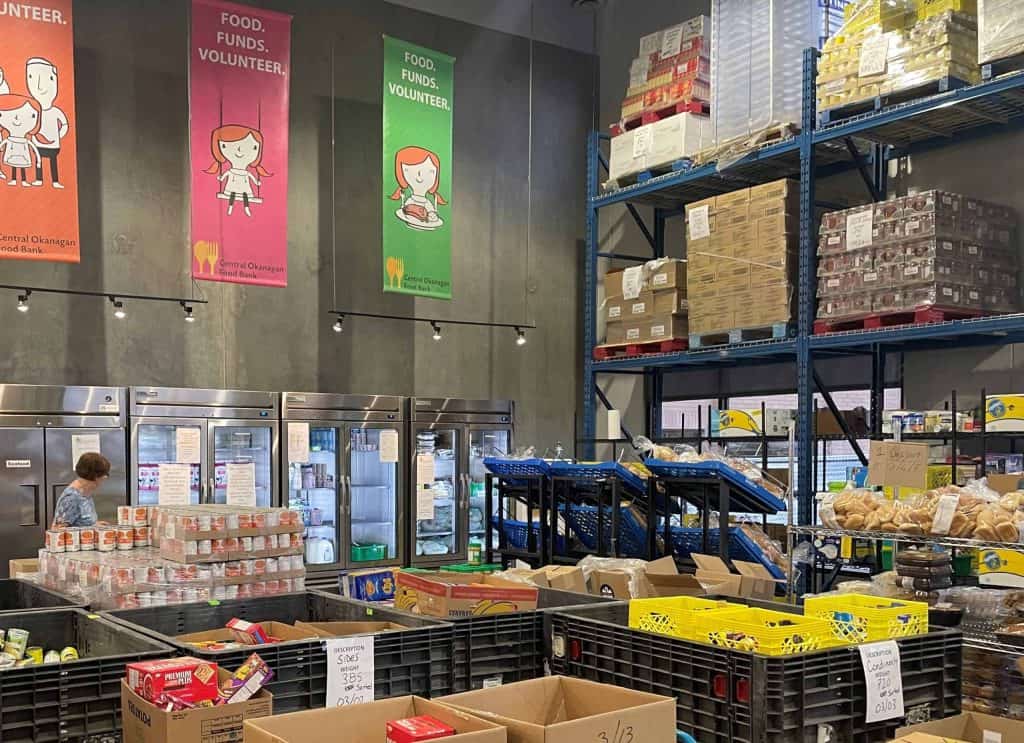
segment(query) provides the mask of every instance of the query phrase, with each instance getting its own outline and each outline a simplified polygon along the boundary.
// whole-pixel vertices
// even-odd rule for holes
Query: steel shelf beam
[[[888,351],[925,350],[938,342],[942,347],[973,345],[1004,345],[1024,336],[1024,313],[915,325],[905,325],[866,330],[854,330],[810,336],[809,344],[812,351],[827,349],[863,349],[866,354],[874,346],[885,346]]]
[[[653,354],[637,357],[592,361],[592,368],[599,373],[622,370],[627,370],[687,368],[702,365],[712,365],[733,364],[740,360],[791,361],[795,358],[796,339],[786,339],[709,347],[705,349],[664,354]]]

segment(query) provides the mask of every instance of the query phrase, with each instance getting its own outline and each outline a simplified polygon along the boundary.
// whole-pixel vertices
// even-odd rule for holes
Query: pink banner
[[[291,16],[218,0],[192,0],[190,88],[191,204],[192,275],[197,279],[274,286],[287,286],[287,247],[288,135]]]

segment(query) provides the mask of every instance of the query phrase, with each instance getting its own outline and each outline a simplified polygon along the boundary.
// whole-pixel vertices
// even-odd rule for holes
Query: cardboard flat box
[[[786,581],[774,579],[762,564],[735,560],[731,561],[739,573],[732,573],[727,565],[717,556],[691,553],[691,557],[697,565],[695,576],[709,595],[720,595],[736,597],[744,597],[770,600],[774,598],[776,585]]]
[[[703,596],[706,592],[698,580],[692,575],[679,573],[674,557],[669,556],[648,562],[645,573],[646,577],[645,594],[649,597],[695,596]]]
[[[627,600],[634,597],[646,597],[646,590],[637,591],[641,595],[635,595],[630,586],[630,574],[622,570],[606,569],[598,569],[591,572],[588,583],[588,592],[593,595],[622,600]]]
[[[552,676],[443,697],[440,703],[506,727],[509,743],[586,743],[603,741],[647,743],[668,743],[676,739],[675,699],[569,677]]]
[[[538,596],[537,588],[487,575],[465,575],[451,572],[413,573],[400,572],[396,577],[395,609],[414,610],[422,614],[441,618],[482,616],[521,611],[532,611],[536,609]]]
[[[755,186],[749,188],[749,200],[752,202],[762,200],[776,200],[797,197],[799,196],[799,183],[794,179],[782,179]]]
[[[616,269],[607,272],[604,277],[604,281],[605,295],[606,299],[617,298],[623,296],[622,281],[624,269]]]
[[[402,631],[410,628],[399,624],[387,622],[306,622],[297,621],[294,626],[300,630],[313,632],[318,637],[330,638],[343,637],[392,631]]]
[[[274,637],[281,641],[286,641],[316,638],[317,634],[310,629],[301,629],[289,624],[273,621],[258,622],[268,637]],[[176,641],[184,643],[213,642],[237,642],[236,635],[229,629],[223,628],[185,634],[175,637]],[[254,652],[258,652],[259,645],[253,645]]]
[[[39,562],[38,558],[19,558],[9,560],[9,575],[12,579],[35,574],[39,572]]]
[[[732,329],[736,327],[734,314],[730,311],[715,315],[699,318],[690,317],[690,334],[701,334],[723,332]]]
[[[687,263],[680,260],[673,260],[661,266],[649,275],[648,280],[649,286],[652,291],[657,291],[680,288],[686,287],[686,273]]]
[[[652,293],[653,299],[653,304],[652,315],[660,315],[678,313],[685,313],[688,309],[688,303],[685,288],[681,287],[671,289],[656,291]]]
[[[646,321],[641,320],[635,321],[608,324],[606,335],[606,344],[642,343],[646,329]]]
[[[743,289],[748,289],[751,269],[748,263],[731,260],[719,263],[716,273],[716,281],[719,291],[723,295]]]
[[[1018,473],[1016,474],[987,474],[987,480],[989,487],[1001,494],[1019,490],[1021,482],[1024,481],[1024,474]]]
[[[719,208],[716,214],[716,227],[718,232],[745,226],[749,221],[749,205],[745,203],[732,205],[727,208]]]
[[[796,218],[799,214],[799,203],[795,200],[764,200],[762,201],[752,202],[749,206],[749,221],[754,222],[769,217],[773,217],[779,215],[789,215]]]
[[[248,720],[268,717],[273,714],[272,695],[265,689],[260,690],[248,700],[215,707],[168,712],[137,695],[123,679],[121,683],[122,733],[122,743],[179,743],[183,741],[193,741],[197,743],[219,743],[232,740],[237,741],[242,739],[243,723]],[[218,682],[223,683],[231,678],[232,672],[222,668],[218,672]]]
[[[631,322],[648,318],[653,314],[654,298],[650,291],[642,291],[636,299],[626,300],[620,297],[607,300],[605,305],[607,322]]]
[[[686,315],[670,314],[651,319],[646,326],[646,340],[653,342],[688,337],[688,319]]]
[[[692,157],[701,150],[711,145],[713,128],[709,116],[691,113],[681,113],[625,132],[611,139],[609,155],[609,179],[616,179],[643,171],[672,165],[676,161]]]
[[[746,188],[724,194],[721,194],[715,197],[715,208],[719,211],[741,205],[745,205],[749,203],[750,197],[750,189]]]
[[[965,712],[959,715],[897,729],[894,743],[1016,743],[1024,740],[1024,722],[975,712]]]
[[[305,711],[246,721],[244,727],[244,743],[385,743],[385,725],[390,721],[428,714],[454,729],[457,734],[443,739],[446,743],[507,743],[506,730],[499,725],[462,711],[420,697],[406,696],[355,705]]]

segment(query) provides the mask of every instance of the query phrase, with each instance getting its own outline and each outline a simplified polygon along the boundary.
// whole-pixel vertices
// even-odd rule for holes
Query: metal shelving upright
[[[831,396],[814,369],[815,358],[869,355],[872,359],[872,419],[880,420],[886,353],[1024,342],[1024,313],[918,325],[909,325],[814,335],[817,251],[815,183],[818,179],[845,170],[856,170],[863,178],[870,200],[886,199],[888,160],[1024,126],[1024,72],[1011,73],[989,81],[902,104],[894,105],[819,127],[815,101],[817,51],[809,48],[804,55],[802,129],[795,137],[760,147],[722,170],[713,163],[654,177],[637,184],[601,193],[599,181],[601,168],[608,169],[600,144],[608,136],[595,131],[588,138],[582,431],[583,456],[592,458],[598,400],[611,407],[597,383],[599,374],[631,374],[645,378],[645,433],[654,439],[661,435],[662,374],[710,366],[792,361],[795,365],[798,400],[797,439],[796,523],[811,524],[814,489],[813,467],[815,439],[812,424],[816,389],[832,408]],[[783,177],[800,178],[799,264],[796,332],[793,337],[630,358],[595,360],[598,257],[640,262],[665,255],[665,221],[683,215],[685,203]],[[616,204],[624,204],[651,248],[651,256],[621,255],[600,251],[598,232],[600,210]],[[635,206],[653,206],[653,227],[649,228]],[[853,442],[857,438],[847,428],[845,437]],[[873,423],[874,438],[881,436],[878,426]]]

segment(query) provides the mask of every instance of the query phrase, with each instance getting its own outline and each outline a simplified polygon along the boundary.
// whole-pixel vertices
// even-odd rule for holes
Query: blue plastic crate
[[[494,474],[504,478],[529,477],[547,476],[550,472],[550,466],[544,459],[536,458],[517,460],[493,457],[485,457],[482,462],[488,470]]]
[[[615,476],[619,478],[622,488],[629,494],[642,496],[646,494],[646,484],[645,480],[619,462],[610,462],[583,464],[564,462],[551,462],[550,467],[550,475],[557,477],[564,477],[584,481],[590,481],[603,480]]]
[[[730,527],[729,534],[728,554],[730,559],[762,564],[775,579],[785,579],[785,573],[767,557],[761,548],[738,527]],[[678,557],[687,557],[692,552],[703,552],[703,532],[702,528],[672,527],[671,534],[673,549]],[[719,529],[709,529],[709,550],[716,555],[719,550]]]
[[[504,533],[509,544],[514,548],[524,550],[528,549],[528,539],[527,524],[522,521],[507,518],[503,520]],[[557,535],[555,549],[563,554],[565,550],[565,539],[563,535]],[[540,522],[533,522],[532,529],[539,545],[540,536]],[[492,516],[492,523],[497,529],[499,526],[499,520],[496,516]]]
[[[731,485],[734,492],[733,499],[735,507],[731,510],[738,512],[775,513],[786,510],[785,502],[754,481],[749,479],[723,461],[711,460],[694,463],[668,462],[652,459],[645,463],[648,469],[656,476],[675,478],[717,478],[725,481]]]
[[[630,508],[624,506],[619,509],[619,555],[627,557],[636,557],[646,559],[648,554],[646,526],[640,522]],[[597,506],[569,505],[559,510],[568,526],[576,536],[588,549],[597,550],[598,510]],[[610,551],[611,527],[611,509],[605,509],[604,518],[604,543]]]

